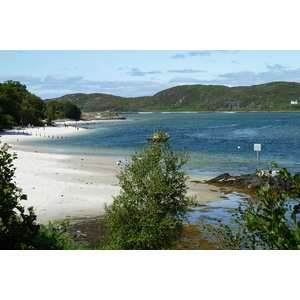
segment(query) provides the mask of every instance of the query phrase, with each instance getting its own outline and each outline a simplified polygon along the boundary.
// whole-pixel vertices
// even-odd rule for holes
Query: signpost
[[[257,169],[258,171],[259,157],[259,153],[261,150],[261,144],[254,144],[254,151],[258,152],[257,153]]]

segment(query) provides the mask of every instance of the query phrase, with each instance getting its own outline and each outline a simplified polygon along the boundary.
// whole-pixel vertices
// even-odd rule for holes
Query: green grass
[[[152,96],[145,97],[127,98],[104,94],[70,94],[56,99],[60,101],[68,100],[78,105],[83,112],[98,111],[132,112],[145,111],[159,112],[166,111],[180,112],[187,111],[279,111],[300,111],[300,105],[291,105],[290,100],[300,100],[300,83],[286,82],[273,82],[271,83],[251,86],[235,87],[230,88],[225,86],[211,85],[188,85],[178,86],[164,90]]]

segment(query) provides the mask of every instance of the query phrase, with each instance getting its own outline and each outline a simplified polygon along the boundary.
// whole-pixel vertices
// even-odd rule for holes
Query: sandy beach
[[[113,197],[118,195],[120,191],[116,175],[121,168],[116,163],[119,158],[92,156],[66,155],[47,153],[48,149],[39,147],[31,147],[23,143],[33,139],[50,138],[48,139],[65,138],[71,135],[78,134],[83,134],[88,130],[72,126],[67,127],[63,126],[57,127],[31,128],[13,132],[4,133],[0,133],[2,143],[6,143],[11,146],[10,153],[17,152],[18,158],[13,162],[16,168],[15,175],[15,180],[18,187],[22,188],[24,194],[28,195],[28,200],[20,202],[26,207],[34,206],[37,217],[37,222],[46,224],[49,221],[57,223],[67,219],[73,220],[96,217],[104,213],[104,205],[112,203]],[[209,177],[204,177],[192,176],[187,182],[189,189],[188,195],[194,195],[198,203],[207,203],[220,200],[225,195],[219,189],[206,184],[192,182],[205,180]]]

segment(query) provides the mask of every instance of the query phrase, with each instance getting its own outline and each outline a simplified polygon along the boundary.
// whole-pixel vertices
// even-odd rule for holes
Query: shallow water
[[[87,126],[90,130],[87,134],[72,137],[66,140],[43,140],[32,142],[31,144],[56,147],[60,153],[72,153],[84,155],[92,155],[111,156],[121,160],[129,159],[134,150],[147,143],[147,138],[162,127],[166,133],[171,135],[170,143],[177,150],[183,149],[190,154],[190,160],[186,166],[187,172],[194,175],[218,175],[227,171],[233,175],[255,172],[257,165],[257,154],[254,150],[254,144],[259,142],[262,146],[262,150],[259,154],[259,168],[264,168],[272,162],[276,162],[280,165],[286,167],[292,172],[300,172],[300,114],[294,113],[235,113],[231,114],[221,113],[205,113],[173,114],[161,113],[159,114],[124,114],[126,121],[104,123]]]
[[[127,121],[117,121],[85,126],[91,129],[88,133],[61,140],[42,139],[31,143],[38,146],[55,147],[59,153],[89,155],[110,156],[124,161],[130,158],[135,149],[147,144],[147,137],[151,136],[161,127],[171,136],[170,143],[177,150],[183,149],[190,154],[190,160],[186,166],[187,173],[193,175],[215,176],[227,172],[233,175],[252,173],[257,169],[257,154],[254,150],[254,143],[261,143],[262,150],[259,154],[259,168],[264,169],[273,161],[293,173],[300,172],[300,114],[294,113],[236,113],[232,114],[220,113],[206,113],[172,114],[162,113],[160,114],[125,114]],[[234,208],[238,208],[238,201],[243,201],[246,195],[235,193],[227,195],[228,200],[222,200],[195,209],[187,219],[191,222],[198,222],[202,220],[210,224],[216,223],[215,218],[220,218],[224,222],[232,225],[231,216]]]
[[[187,222],[193,223],[195,224],[200,223],[200,224],[204,223],[207,225],[217,225],[218,223],[217,219],[222,220],[222,225],[227,225],[234,226],[235,223],[232,220],[232,215],[239,206],[239,203],[243,203],[248,196],[242,193],[234,192],[226,195],[227,199],[222,200],[203,205],[193,208],[193,211],[189,212],[187,219]]]

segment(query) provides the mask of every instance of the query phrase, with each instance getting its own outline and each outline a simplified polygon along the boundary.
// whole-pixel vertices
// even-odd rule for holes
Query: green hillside
[[[249,86],[233,87],[229,87],[218,85],[188,85],[178,86],[164,90],[152,96],[144,97],[127,98],[105,94],[98,93],[90,94],[70,94],[52,100],[60,101],[70,101],[79,106],[81,110],[86,112],[95,111],[133,112],[144,111],[155,111],[153,112],[165,111],[230,111],[300,111],[300,83],[288,82],[273,82],[266,84]],[[298,100],[299,104],[291,104],[291,100]]]

